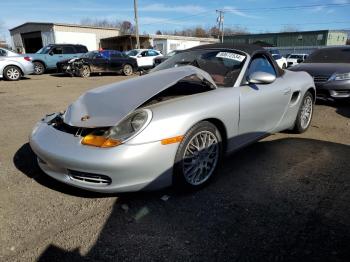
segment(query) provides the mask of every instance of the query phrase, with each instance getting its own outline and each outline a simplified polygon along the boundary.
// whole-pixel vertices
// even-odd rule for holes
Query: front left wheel
[[[305,132],[309,127],[311,123],[313,113],[314,99],[312,94],[308,91],[307,91],[304,96],[301,102],[301,104],[295,121],[294,130],[295,132],[300,134]]]
[[[90,67],[87,65],[83,65],[81,69],[79,71],[79,76],[85,78],[89,77],[91,73]]]
[[[4,69],[3,74],[6,80],[12,81],[16,81],[20,79],[22,75],[21,70],[16,66],[8,66]]]
[[[179,146],[175,159],[174,170],[174,183],[177,188],[184,190],[195,190],[200,188],[210,181],[214,176],[218,168],[222,155],[222,138],[220,133],[216,126],[207,121],[202,121],[191,128],[185,135]]]

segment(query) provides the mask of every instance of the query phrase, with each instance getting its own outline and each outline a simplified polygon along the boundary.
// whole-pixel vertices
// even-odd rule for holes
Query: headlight
[[[120,122],[116,126],[112,127],[101,135],[92,133],[84,137],[81,144],[94,146],[99,147],[112,147],[117,146],[131,139],[137,135],[148,125],[151,120],[152,116],[151,110],[147,109],[141,109],[143,110],[138,110],[130,114]]]
[[[337,81],[342,80],[350,80],[350,73],[344,73],[338,74],[336,73],[332,75],[329,80]]]

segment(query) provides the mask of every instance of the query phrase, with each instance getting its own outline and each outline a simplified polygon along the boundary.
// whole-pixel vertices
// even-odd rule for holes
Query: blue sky
[[[195,1],[177,0],[170,1],[158,0],[139,0],[139,14],[140,32],[153,33],[158,29],[165,30],[181,29],[197,25],[205,27],[210,27],[216,24],[216,9],[225,9],[225,27],[240,26],[245,28],[252,32],[274,32],[279,31],[286,26],[291,26],[303,30],[326,29],[350,29],[350,0],[253,0],[224,0],[220,1],[212,0]],[[57,1],[41,0],[16,0],[12,1],[0,0],[1,5],[0,14],[0,23],[2,27],[0,35],[8,37],[8,29],[28,21],[43,22],[78,23],[85,18],[119,20],[126,20],[133,21],[133,0],[106,0],[102,1],[92,0],[61,0]],[[282,6],[299,6],[316,5],[311,7],[285,10],[277,10]],[[272,10],[260,8],[278,8]]]

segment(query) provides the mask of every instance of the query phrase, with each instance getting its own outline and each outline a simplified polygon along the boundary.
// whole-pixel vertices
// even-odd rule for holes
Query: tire
[[[311,123],[313,113],[314,101],[313,95],[308,91],[307,91],[304,96],[301,102],[301,104],[295,121],[294,128],[294,132],[300,134],[305,132],[309,127]]]
[[[90,67],[87,65],[83,65],[81,69],[79,71],[79,76],[85,78],[90,76],[91,72]]]
[[[192,127],[185,135],[177,150],[174,166],[173,181],[176,188],[185,191],[193,191],[201,188],[209,182],[215,175],[221,161],[222,155],[222,138],[220,133],[216,126],[207,121],[202,121]],[[212,143],[203,150],[199,149],[203,144],[203,138],[206,143]]]
[[[133,67],[129,64],[125,64],[123,67],[122,71],[125,76],[129,76],[133,74]]]
[[[38,75],[42,75],[45,71],[45,67],[43,63],[38,61],[34,61],[36,62],[33,62],[34,66],[34,70],[33,74]]]
[[[287,67],[285,63],[282,65],[282,69],[286,69]]]
[[[22,74],[21,69],[16,66],[8,66],[4,69],[3,74],[4,78],[9,81],[17,81],[21,78]]]

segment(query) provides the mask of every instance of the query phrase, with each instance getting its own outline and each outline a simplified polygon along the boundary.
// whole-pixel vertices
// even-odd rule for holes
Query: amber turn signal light
[[[168,138],[161,140],[161,144],[164,145],[166,145],[180,142],[182,141],[184,136],[178,136],[174,137]]]
[[[104,148],[113,147],[117,146],[121,144],[122,143],[118,140],[113,139],[104,137],[102,136],[89,135],[85,136],[81,142],[82,144],[92,146]]]

